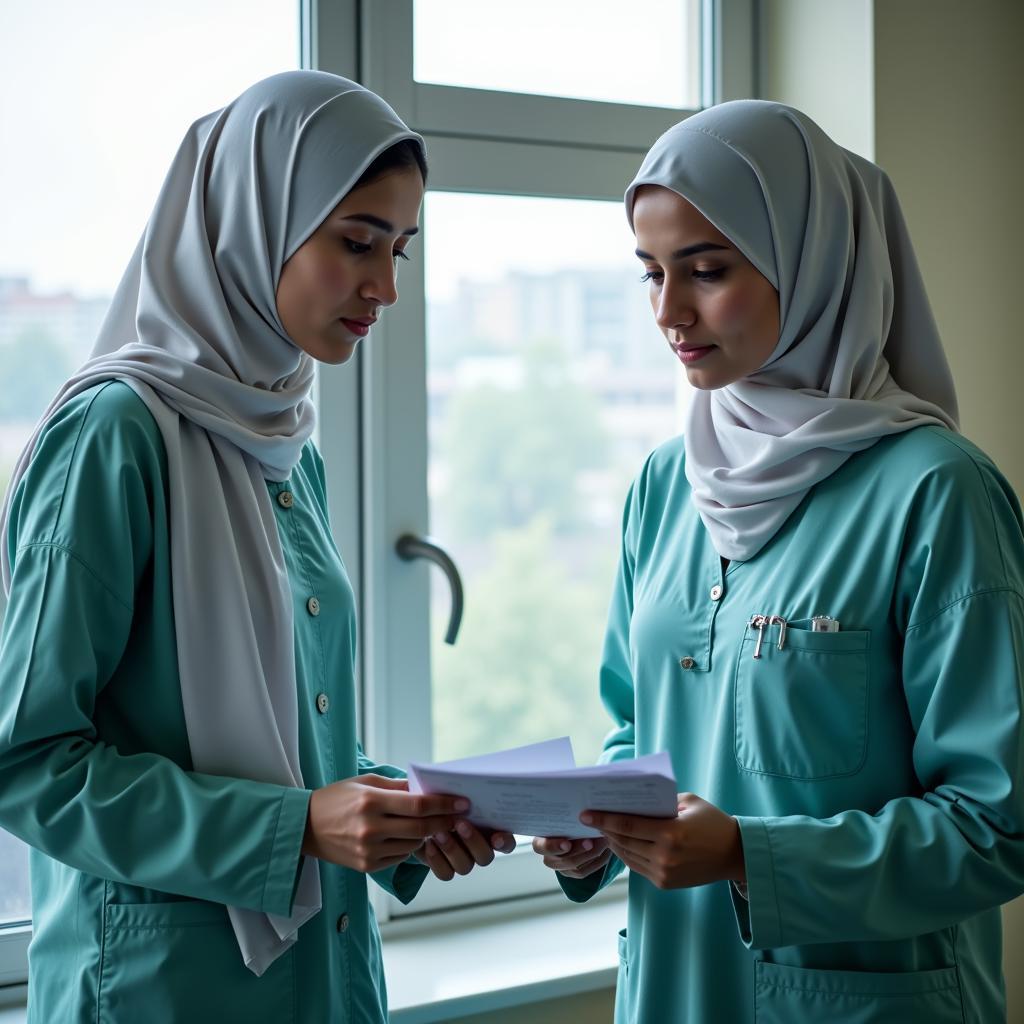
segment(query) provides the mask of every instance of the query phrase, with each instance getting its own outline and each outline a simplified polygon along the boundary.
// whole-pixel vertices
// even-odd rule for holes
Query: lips
[[[370,328],[376,321],[377,317],[368,317],[352,318],[340,317],[339,320],[348,331],[359,337],[365,337],[369,332]]]
[[[711,345],[704,346],[692,345],[670,345],[679,360],[685,364],[689,364],[700,360],[714,350],[715,346]]]

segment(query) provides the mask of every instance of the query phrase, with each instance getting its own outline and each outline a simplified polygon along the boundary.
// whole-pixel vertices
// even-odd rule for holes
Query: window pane
[[[648,0],[639,7],[624,0],[522,0],[500,6],[475,0],[414,0],[414,78],[420,82],[494,90],[688,109],[700,107],[700,41],[698,0]]]
[[[598,667],[608,604],[619,549],[621,514],[627,488],[650,450],[677,432],[690,387],[654,323],[621,203],[430,192],[424,209],[428,316],[429,504],[431,532],[449,548],[463,575],[467,603],[457,645],[432,644],[434,756],[445,760],[570,733],[579,763],[595,761],[609,723],[598,698]],[[432,636],[444,634],[451,596],[440,574],[432,574]]]
[[[221,106],[255,80],[298,65],[298,8],[295,0],[179,0],[172,4],[143,4],[133,0],[48,0],[5,5],[0,45],[0,94],[18,102],[4,102],[0,132],[17,150],[17,159],[0,160],[0,381],[0,496],[5,492],[12,465],[56,388],[87,356],[112,293],[140,235],[175,148],[192,120]],[[29,911],[27,850],[0,831],[0,925],[27,918]]]

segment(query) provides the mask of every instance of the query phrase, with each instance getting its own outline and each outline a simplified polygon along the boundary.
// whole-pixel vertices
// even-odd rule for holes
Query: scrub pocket
[[[964,1016],[956,968],[904,973],[884,973],[805,969],[756,961],[755,966],[755,1024],[818,1024],[826,1021],[830,1024],[964,1024]]]
[[[748,771],[802,780],[812,780],[857,773],[863,765],[867,750],[868,659],[870,631],[816,633],[792,623],[788,626],[782,651],[778,650],[778,626],[766,628],[759,659],[753,657],[759,631],[748,625],[740,647],[734,686],[734,728],[735,756],[739,767]]]
[[[99,1024],[181,1024],[223,1024],[227,1021],[273,1021],[277,1024],[294,1022],[292,991],[292,956],[287,953],[274,962],[259,979],[245,967],[224,906],[194,899],[169,902],[107,904],[104,911],[104,933],[99,991]]]

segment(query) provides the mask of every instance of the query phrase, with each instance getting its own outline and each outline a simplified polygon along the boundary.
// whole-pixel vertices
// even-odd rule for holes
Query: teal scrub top
[[[726,882],[665,892],[632,873],[616,1003],[617,1024],[676,1022],[882,1024],[990,1023],[1005,1019],[1000,906],[1024,890],[1024,694],[1024,541],[1018,500],[990,460],[962,437],[942,428],[923,427],[879,441],[814,488],[771,542],[749,561],[723,568],[691,500],[681,438],[663,445],[651,455],[630,492],[600,679],[602,698],[615,724],[604,745],[606,761],[670,751],[679,790],[693,792],[739,818],[750,902]],[[584,881],[559,878],[570,899],[584,901],[623,870],[618,860]],[[753,615],[783,616],[789,624],[781,651],[778,625],[767,630],[758,660]],[[839,632],[811,632],[812,616],[838,618]]]
[[[192,767],[180,694],[171,590],[166,452],[157,425],[137,395],[123,382],[106,382],[69,401],[51,419],[15,497],[9,543],[14,578],[0,641],[0,825],[30,845],[34,935],[29,950],[29,1021],[38,1024],[159,1024],[245,1021],[374,1024],[387,1018],[379,939],[363,873],[321,862],[323,910],[299,930],[298,941],[259,978],[244,967],[224,905],[287,915],[293,901],[310,789],[368,771],[400,777],[396,769],[371,763],[356,743],[354,682],[355,623],[353,591],[330,533],[321,457],[309,442],[288,482],[268,484],[294,599],[295,654],[303,789],[198,773]],[[413,898],[427,869],[409,862],[373,877],[403,902]],[[317,597],[318,615],[306,602]]]

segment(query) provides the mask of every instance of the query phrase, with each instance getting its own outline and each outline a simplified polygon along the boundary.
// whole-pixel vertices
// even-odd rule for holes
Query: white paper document
[[[597,836],[601,833],[580,823],[579,816],[586,809],[628,813],[652,817],[674,817],[677,812],[677,789],[670,758],[666,752],[598,766],[577,767],[568,736],[497,753],[434,764],[410,763],[408,784],[412,792],[441,793],[465,797],[472,805],[465,817],[477,826],[531,836],[579,838]]]

